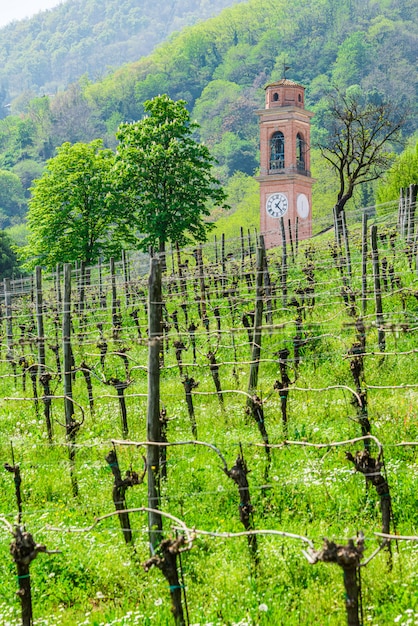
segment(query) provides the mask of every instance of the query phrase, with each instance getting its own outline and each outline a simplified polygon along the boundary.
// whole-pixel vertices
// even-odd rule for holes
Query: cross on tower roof
[[[285,61],[283,64],[283,78],[286,79],[286,70],[287,72],[290,68],[291,70],[291,66],[286,65]]]

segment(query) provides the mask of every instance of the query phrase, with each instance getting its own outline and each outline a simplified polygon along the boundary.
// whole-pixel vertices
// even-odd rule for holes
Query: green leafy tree
[[[43,170],[43,165],[40,163],[32,159],[25,159],[20,161],[13,166],[13,173],[17,175],[20,180],[25,193],[25,197],[29,197],[30,193],[29,190],[34,180],[40,178],[42,174]]]
[[[3,227],[12,225],[21,221],[24,215],[26,207],[26,202],[24,194],[24,190],[20,179],[18,175],[8,170],[0,170],[0,225]]]
[[[411,141],[411,145],[397,158],[380,183],[376,194],[378,203],[382,204],[385,203],[399,200],[400,193],[400,189],[408,187],[412,184],[418,184],[418,137],[413,145]]]
[[[119,142],[116,159],[116,178],[119,192],[114,212],[125,221],[126,230],[132,232],[132,227],[136,228],[143,237],[139,241],[139,247],[146,250],[150,246],[163,251],[168,240],[183,245],[189,240],[204,241],[211,225],[203,219],[210,215],[209,203],[225,206],[225,193],[211,172],[214,159],[205,145],[196,142],[192,135],[198,125],[191,121],[184,101],[173,102],[166,94],[144,102],[146,117],[139,122],[120,125],[117,135]]]
[[[25,267],[30,269],[37,265],[42,265],[52,269],[56,263],[72,262],[77,260],[92,264],[102,255],[106,257],[118,253],[120,247],[114,236],[115,229],[113,216],[107,200],[112,190],[111,174],[114,163],[114,155],[112,151],[104,148],[101,140],[95,140],[88,144],[80,143],[73,144],[65,143],[58,149],[57,155],[48,161],[44,174],[34,184],[28,212],[28,244],[19,251],[19,256],[26,261]]]
[[[368,70],[370,63],[371,45],[366,41],[365,33],[360,30],[349,35],[342,43],[339,48],[335,65],[333,69],[332,76],[333,83],[337,85],[342,89],[361,82],[361,80]]]
[[[5,278],[12,278],[19,266],[19,264],[17,255],[13,248],[13,243],[10,237],[4,231],[0,231],[0,280],[3,280]]]

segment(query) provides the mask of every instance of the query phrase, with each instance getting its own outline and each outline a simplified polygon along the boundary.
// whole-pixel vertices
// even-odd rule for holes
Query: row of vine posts
[[[115,450],[105,457],[114,475],[113,499],[126,543],[133,542],[125,498],[126,489],[142,482],[147,474],[150,558],[143,567],[157,566],[169,581],[175,624],[184,625],[185,621],[177,563],[184,545],[184,538],[163,539],[163,518],[160,509],[160,482],[164,464],[161,449],[167,445],[160,406],[160,373],[164,328],[161,263],[159,257],[152,257],[150,263],[147,306],[148,326],[147,454],[142,475],[131,471],[123,479]],[[353,396],[365,449],[353,455],[346,452],[347,460],[375,487],[380,500],[382,516],[382,533],[389,534],[392,515],[390,491],[385,472],[382,447],[377,458],[372,457],[370,451],[371,426],[368,419],[366,390],[362,386],[366,340],[364,324],[360,315],[355,321],[357,337],[348,355],[356,392]],[[258,240],[254,277],[243,270],[242,274],[249,285],[255,279],[255,307],[253,313],[243,316],[243,323],[247,328],[252,353],[246,404],[246,412],[254,418],[262,438],[266,454],[266,479],[268,475],[271,447],[264,419],[263,404],[257,393],[258,373],[262,342],[263,313],[271,324],[272,283],[262,236]],[[69,453],[71,481],[74,497],[79,493],[75,469],[76,437],[84,419],[76,420],[72,386],[74,367],[74,359],[71,343],[71,264],[65,264],[63,274],[63,295],[60,290],[59,268],[57,272],[57,299],[62,308],[62,366],[66,440]],[[342,566],[347,597],[346,604],[348,626],[360,625],[358,573],[364,550],[364,539],[360,533],[356,542],[350,540],[347,546],[340,546],[326,540],[323,550],[310,550],[307,557],[310,562],[335,562]],[[16,564],[22,610],[22,626],[32,626],[32,615],[29,566],[31,562],[39,553],[48,551],[45,546],[37,544],[21,524],[20,475],[18,465],[14,463],[4,468],[14,474],[18,512],[18,525],[8,527],[13,535],[11,552]],[[45,339],[43,313],[42,274],[38,266],[34,278],[38,363],[27,367],[33,383],[34,401],[37,407],[36,377],[42,386],[44,411],[48,440],[52,442],[53,432],[50,414],[51,399],[50,376],[45,365]],[[288,299],[286,281],[288,262],[285,237],[283,233],[281,275],[280,279],[283,302],[296,307],[296,336],[294,342],[294,366],[297,371],[300,348],[303,344],[302,315],[304,303],[314,301],[315,287],[314,268],[307,253],[308,264],[304,270],[308,285],[298,298]],[[242,451],[231,469],[224,465],[224,471],[238,486],[240,502],[239,512],[241,521],[248,534],[248,545],[256,566],[258,562],[257,538],[253,531],[252,507],[247,477],[248,470]],[[351,315],[356,316],[355,297],[351,287],[352,271],[347,227],[343,215],[342,228],[336,228],[336,244],[334,255],[342,283],[341,295]],[[417,238],[414,231],[416,186],[401,196],[398,217],[398,231],[407,243],[407,254],[414,260],[417,256]],[[379,350],[385,352],[385,330],[381,295],[382,289],[378,245],[377,225],[370,228],[370,241]],[[280,394],[284,435],[287,435],[287,404],[292,383],[288,370],[289,350],[285,348],[277,353],[280,378],[274,387]],[[4,316],[6,327],[7,359],[16,372],[12,318],[12,292],[9,279],[4,279]],[[363,213],[362,232],[362,280],[361,309],[364,316],[367,308],[367,269],[368,245],[367,212]],[[201,248],[195,255],[200,291],[199,311],[203,325],[208,325],[206,288]],[[114,264],[112,260],[112,321],[114,336],[120,332],[120,321],[118,317]],[[215,386],[221,405],[223,400],[219,369],[214,352],[209,352],[208,357]],[[226,284],[226,260],[224,237],[222,243],[222,279],[221,292],[231,301],[234,289]],[[192,394],[194,381],[186,376],[183,381],[190,417],[193,418]],[[177,248],[179,288],[186,290],[180,250]],[[81,368],[86,379],[91,409],[93,401],[88,365],[83,364]],[[115,381],[114,385],[119,397],[122,415],[124,406],[122,381]],[[182,376],[181,345],[176,345],[176,354],[179,370]],[[126,439],[128,432],[125,409],[122,431]],[[84,294],[80,293],[79,311],[82,318]],[[193,345],[193,333],[196,328],[190,325],[189,330]],[[124,272],[126,280],[128,271],[125,257]],[[220,315],[215,315],[220,332]],[[249,253],[251,257],[252,246],[249,234]],[[127,303],[134,296],[126,293]],[[82,285],[86,268],[82,268]],[[241,248],[244,240],[241,228]],[[136,320],[140,339],[141,330]],[[103,359],[106,352],[103,344]]]

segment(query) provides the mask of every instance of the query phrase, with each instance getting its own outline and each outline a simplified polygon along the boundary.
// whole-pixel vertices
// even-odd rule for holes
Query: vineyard
[[[4,281],[1,312],[0,416],[1,422],[0,624],[11,626],[20,624],[65,625],[267,625],[418,624],[418,495],[417,484],[418,302],[417,245],[413,218],[388,210],[381,216],[369,211],[351,215],[337,244],[332,229],[305,242],[290,241],[266,253],[261,236],[242,228],[239,240],[215,240],[196,249],[170,249],[164,259],[133,256],[91,268],[64,266],[51,275],[37,270],[32,277]]]

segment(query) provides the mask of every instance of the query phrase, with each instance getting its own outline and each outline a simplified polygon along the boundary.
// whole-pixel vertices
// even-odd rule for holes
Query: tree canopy
[[[166,94],[144,102],[146,116],[140,121],[121,125],[117,132],[118,144],[115,171],[117,188],[115,212],[131,233],[133,225],[141,235],[138,245],[145,250],[150,246],[163,251],[167,242],[175,242],[181,245],[190,240],[204,241],[211,225],[204,220],[210,215],[209,203],[225,206],[226,196],[218,181],[211,173],[214,160],[206,146],[196,141],[192,136],[198,125],[191,120],[184,101],[173,102]]]
[[[22,220],[26,210],[26,202],[24,194],[24,190],[20,179],[18,175],[10,171],[0,169],[0,226],[3,227],[12,225]]]
[[[65,143],[58,149],[57,155],[49,160],[44,173],[41,178],[35,181],[32,190],[32,197],[29,202],[28,225],[29,229],[28,244],[18,251],[28,269],[38,265],[43,265],[51,269],[58,262],[62,263],[82,260],[89,264],[96,262],[101,255],[107,257],[121,249],[114,235],[114,219],[107,201],[112,188],[112,170],[114,163],[114,153],[109,149],[104,149],[102,140],[96,140],[88,144],[80,143],[73,144]]]
[[[392,166],[387,172],[378,187],[376,194],[378,203],[384,203],[399,200],[400,189],[405,188],[412,184],[418,185],[418,137],[416,137],[414,142],[410,142],[410,144],[396,159]]]
[[[5,278],[12,278],[15,272],[18,270],[19,264],[17,255],[13,248],[13,244],[11,239],[5,231],[0,231],[0,280],[3,280]]]

